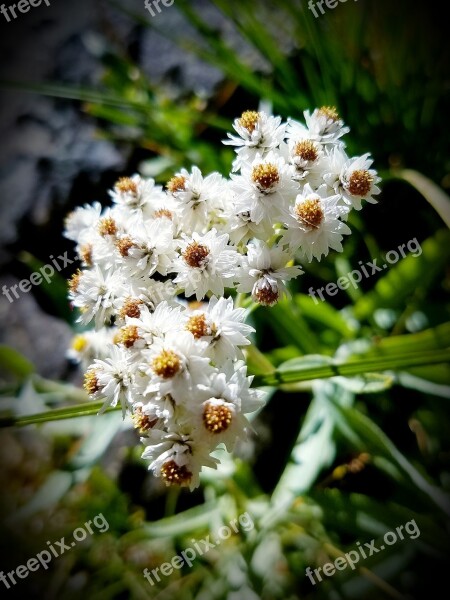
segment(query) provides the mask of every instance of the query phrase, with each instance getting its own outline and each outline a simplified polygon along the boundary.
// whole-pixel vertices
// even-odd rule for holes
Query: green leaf
[[[422,254],[416,257],[408,255],[389,270],[386,275],[377,282],[373,290],[359,299],[354,306],[354,314],[357,319],[361,320],[371,316],[377,308],[394,308],[403,307],[406,299],[414,292],[418,290],[423,294],[448,263],[450,258],[450,230],[440,230],[433,237],[426,240],[422,245]]]
[[[12,374],[20,380],[24,380],[25,379],[35,372],[35,367],[29,360],[16,350],[6,345],[0,345],[0,368]]]
[[[395,171],[394,175],[404,180],[417,189],[436,211],[440,216],[446,225],[450,228],[450,197],[438,186],[434,182],[415,170],[405,169],[399,171]]]
[[[372,358],[362,358],[350,360],[346,362],[338,361],[320,366],[311,366],[307,360],[303,366],[301,361],[294,363],[290,360],[288,365],[281,365],[275,372],[265,375],[256,375],[254,381],[254,386],[264,385],[273,386],[279,386],[286,383],[290,383],[341,376],[347,377],[389,370],[405,370],[411,367],[424,365],[445,363],[450,360],[450,350],[397,354]]]
[[[341,416],[341,420],[337,422],[342,434],[354,445],[359,449],[367,451],[374,455],[378,455],[394,465],[402,475],[404,479],[412,484],[413,488],[421,491],[433,505],[439,507],[445,514],[450,514],[450,496],[428,481],[407,459],[396,447],[380,428],[369,418],[353,408],[340,405],[332,398],[329,402]]]

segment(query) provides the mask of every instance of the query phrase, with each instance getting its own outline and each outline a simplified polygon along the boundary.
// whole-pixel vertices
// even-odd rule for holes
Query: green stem
[[[266,385],[271,386],[278,386],[282,384],[341,376],[354,376],[372,372],[381,372],[387,370],[404,370],[413,367],[450,362],[450,350],[440,350],[432,351],[399,354],[388,357],[364,358],[355,359],[346,362],[314,367],[299,368],[291,370],[277,371],[264,375],[256,375],[253,383],[254,387]]]
[[[256,375],[253,382],[253,387],[264,386],[273,386],[278,387],[286,384],[342,376],[350,377],[372,372],[380,372],[388,370],[406,370],[413,367],[445,363],[450,362],[450,349],[419,352],[401,353],[382,357],[353,359],[352,361],[314,367],[297,368],[292,370],[274,371],[264,374]],[[23,426],[85,416],[91,416],[97,414],[104,402],[98,402],[88,402],[78,405],[56,409],[37,414],[15,417],[5,417],[0,419],[0,427]],[[251,358],[258,364],[270,368],[266,358],[254,347],[250,345]],[[119,407],[106,409],[108,412],[121,409]]]

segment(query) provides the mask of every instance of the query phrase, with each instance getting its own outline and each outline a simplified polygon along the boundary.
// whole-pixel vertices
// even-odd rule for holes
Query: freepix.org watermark
[[[377,273],[381,272],[397,262],[402,258],[406,257],[407,253],[405,249],[415,258],[422,254],[422,249],[418,240],[415,238],[405,244],[401,244],[396,250],[392,250],[387,253],[384,258],[383,264],[378,264],[378,259],[373,259],[365,264],[361,261],[359,261],[360,268],[347,273],[347,275],[339,278],[336,283],[329,283],[325,286],[317,289],[310,287],[307,294],[314,300],[315,304],[320,303],[315,294],[317,294],[321,301],[325,301],[324,292],[330,296],[335,296],[339,290],[347,290],[351,285],[356,289],[364,277],[369,278]]]
[[[0,11],[7,21],[7,22],[11,22],[11,16],[14,20],[19,16],[16,11],[16,9],[23,14],[28,12],[32,7],[37,8],[43,3],[48,7],[50,6],[50,0],[20,0],[17,3],[6,6],[5,4],[1,4]]]
[[[315,18],[317,18],[320,16],[316,9],[320,10],[321,15],[325,14],[325,10],[323,6],[325,4],[326,8],[331,10],[337,7],[340,3],[344,3],[348,0],[319,0],[315,3],[314,0],[309,0],[308,5],[309,10],[311,10]],[[358,0],[354,0],[355,2]]]
[[[34,557],[30,558],[25,565],[20,565],[13,570],[5,574],[2,570],[0,573],[0,580],[8,590],[19,582],[15,579],[26,579],[30,573],[36,571],[42,567],[47,570],[50,562],[55,558],[57,558],[74,547],[77,543],[85,540],[89,534],[94,534],[95,532],[104,533],[109,529],[109,524],[101,512],[92,519],[88,521],[81,527],[79,527],[73,531],[73,540],[66,543],[64,536],[58,541],[51,542],[47,541],[48,549],[43,550]]]
[[[153,17],[162,12],[161,4],[164,7],[169,7],[173,5],[175,0],[145,0],[144,3],[145,8],[149,11],[152,17]]]
[[[161,582],[160,574],[165,577],[171,575],[175,569],[180,569],[185,565],[192,567],[194,561],[198,556],[202,556],[210,550],[219,546],[221,542],[230,538],[233,532],[236,533],[239,531],[239,526],[245,531],[251,531],[254,527],[254,523],[248,512],[242,514],[237,518],[230,521],[229,526],[225,525],[219,528],[218,533],[218,538],[212,542],[209,535],[198,541],[192,539],[192,546],[185,548],[180,554],[173,557],[170,562],[165,562],[151,571],[144,568],[143,575],[153,587],[154,581]]]
[[[76,258],[72,260],[67,257],[67,252],[55,259],[52,254],[50,257],[52,264],[47,264],[40,268],[39,271],[32,273],[29,279],[23,279],[17,284],[10,287],[3,285],[2,294],[6,296],[10,303],[14,302],[15,299],[19,299],[20,295],[17,289],[18,287],[21,293],[28,293],[32,288],[32,286],[39,286],[44,280],[49,284],[55,273],[55,268],[59,272],[75,262]]]
[[[352,570],[355,570],[357,564],[362,557],[363,560],[385,550],[386,546],[392,546],[400,540],[405,540],[403,529],[412,541],[420,536],[420,530],[414,519],[403,525],[398,526],[395,531],[389,531],[384,534],[383,539],[384,543],[377,547],[375,538],[362,546],[360,542],[356,543],[358,550],[354,549],[335,559],[334,562],[329,562],[313,570],[309,566],[306,570],[305,573],[313,585],[322,581],[321,571],[327,577],[331,577],[338,571],[344,571],[349,565]]]

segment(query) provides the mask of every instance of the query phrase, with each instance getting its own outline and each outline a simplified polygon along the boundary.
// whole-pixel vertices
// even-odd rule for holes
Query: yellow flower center
[[[312,162],[316,161],[318,157],[318,152],[316,144],[310,140],[304,140],[296,144],[294,151],[294,155],[300,158],[305,161]]]
[[[115,221],[112,217],[106,217],[101,219],[100,220],[98,226],[98,230],[101,236],[104,237],[109,235],[114,237],[118,232],[117,225]]]
[[[179,355],[174,352],[170,350],[163,350],[160,354],[153,359],[152,364],[152,368],[156,375],[160,376],[164,379],[169,379],[174,377],[181,369],[181,361]]]
[[[230,408],[223,404],[215,404],[211,402],[207,402],[204,407],[203,414],[203,422],[206,429],[213,433],[221,433],[230,427],[232,420],[232,412]]]
[[[333,122],[337,122],[340,118],[338,113],[336,107],[332,106],[322,106],[318,111],[318,115],[326,117],[328,120],[332,120]]]
[[[208,324],[206,318],[206,316],[203,312],[202,314],[194,315],[189,318],[185,328],[192,333],[194,337],[198,339],[205,336],[211,335],[211,329]]]
[[[349,179],[349,183],[348,187],[349,191],[352,195],[359,196],[363,196],[367,195],[370,191],[373,180],[373,178],[370,173],[366,170],[354,170]]]
[[[273,186],[279,182],[280,178],[279,172],[277,166],[271,163],[263,163],[253,167],[252,174],[252,180],[258,187],[261,191],[266,192],[270,190]]]
[[[254,131],[256,127],[260,117],[258,112],[254,111],[246,111],[242,113],[238,123],[250,133]]]
[[[183,254],[183,257],[187,265],[193,268],[199,268],[203,267],[207,258],[209,254],[209,248],[201,244],[194,242],[189,244]]]
[[[70,292],[75,293],[77,292],[80,282],[81,278],[83,274],[81,270],[77,268],[77,270],[71,277],[68,282],[68,285]]]
[[[179,466],[174,460],[170,460],[163,464],[161,468],[161,475],[164,480],[169,484],[174,484],[179,485],[188,484],[192,478],[192,474],[185,465]]]
[[[76,335],[73,339],[71,345],[73,350],[77,352],[82,352],[86,347],[88,343],[86,337],[82,335]]]
[[[91,369],[85,373],[84,378],[84,384],[83,386],[87,393],[92,396],[101,389],[98,380],[95,370]]]
[[[318,229],[324,218],[324,214],[319,198],[308,198],[296,205],[295,210],[297,218],[310,228],[313,229]]]

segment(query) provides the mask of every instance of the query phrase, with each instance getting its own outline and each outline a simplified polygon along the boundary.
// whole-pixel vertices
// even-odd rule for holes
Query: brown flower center
[[[152,418],[143,412],[141,407],[137,407],[132,415],[132,419],[134,423],[135,428],[139,430],[140,433],[145,433],[149,430],[154,427],[158,420],[157,418],[152,419]]]
[[[133,241],[130,237],[127,236],[122,238],[116,242],[116,247],[121,255],[123,257],[127,257],[129,254],[130,249],[135,245]]]
[[[173,220],[173,214],[170,210],[166,209],[163,208],[156,211],[155,210],[154,217],[157,218],[168,218],[169,220]]]
[[[211,329],[207,322],[205,313],[200,314],[191,316],[188,320],[186,325],[186,329],[192,333],[194,337],[198,339],[204,336],[211,335]]]
[[[121,177],[115,185],[116,190],[121,193],[129,193],[135,195],[138,193],[138,188],[137,183],[128,177]]]
[[[189,244],[183,254],[183,257],[187,265],[193,268],[200,268],[204,266],[206,260],[209,255],[209,248],[202,244],[195,242],[191,242],[193,243]]]
[[[246,111],[242,113],[238,123],[250,133],[254,131],[256,127],[260,117],[258,112],[254,111]]]
[[[170,350],[163,350],[160,354],[153,359],[152,364],[152,369],[156,374],[164,379],[169,379],[174,377],[181,369],[181,361],[179,355],[174,352]]]
[[[104,237],[108,235],[115,236],[118,230],[117,225],[115,221],[112,217],[107,217],[100,219],[98,226],[98,230],[101,236]]]
[[[207,430],[213,433],[221,433],[230,427],[232,420],[232,412],[230,408],[223,404],[216,404],[208,401],[205,405],[203,412],[203,422]]]
[[[92,252],[93,248],[91,244],[84,244],[80,249],[80,257],[83,263],[87,266],[92,266]]]
[[[85,373],[84,378],[84,384],[83,386],[87,393],[91,396],[98,392],[101,388],[99,384],[96,372],[92,368]]]
[[[273,186],[279,182],[280,178],[277,166],[271,163],[262,163],[253,167],[252,174],[252,180],[258,187],[261,191],[266,192],[270,190]]]
[[[130,297],[125,300],[125,301],[119,313],[119,317],[122,319],[125,319],[125,317],[135,318],[139,318],[141,313],[140,307],[143,303],[143,301],[139,299],[135,299]]]
[[[332,106],[322,106],[318,111],[318,115],[326,117],[328,120],[332,120],[333,122],[337,122],[340,118],[338,113],[336,107]]]
[[[186,187],[186,178],[183,176],[179,175],[173,177],[168,181],[166,186],[170,193],[174,194],[174,193],[182,191],[185,191]]]
[[[370,191],[373,180],[373,178],[370,173],[366,170],[354,170],[349,179],[348,189],[351,194],[355,196],[363,196],[367,195]]]
[[[297,218],[310,228],[313,229],[318,229],[324,218],[324,214],[319,198],[308,198],[296,205],[295,210]]]
[[[316,144],[310,140],[304,140],[296,144],[294,151],[294,155],[298,157],[304,161],[313,162],[317,160],[318,156],[318,152]]]
[[[257,287],[253,295],[255,301],[263,306],[273,306],[278,302],[280,294],[278,288],[273,288],[268,283],[260,287]]]
[[[161,475],[164,480],[169,484],[174,484],[179,485],[188,484],[192,478],[192,474],[185,465],[179,466],[174,460],[170,460],[163,464],[161,468]]]
[[[140,339],[137,326],[132,325],[128,325],[121,328],[117,333],[114,338],[114,343],[123,345],[127,348],[131,348],[138,339]]]

